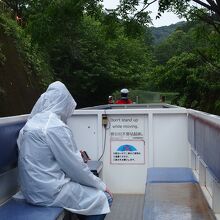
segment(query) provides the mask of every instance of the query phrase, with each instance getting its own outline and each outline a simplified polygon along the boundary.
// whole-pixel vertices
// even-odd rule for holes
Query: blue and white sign
[[[111,141],[111,164],[145,164],[145,156],[144,141],[142,140],[138,141],[126,140],[128,141],[122,140],[124,141]]]

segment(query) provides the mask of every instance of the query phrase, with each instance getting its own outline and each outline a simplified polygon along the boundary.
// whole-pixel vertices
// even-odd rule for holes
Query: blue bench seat
[[[3,220],[55,220],[59,218],[62,214],[63,213],[63,209],[58,207],[44,207],[32,205],[25,202],[24,200],[11,199],[8,201],[0,207],[0,219]]]
[[[160,220],[164,219],[175,220],[179,219],[190,220],[215,220],[215,216],[213,212],[210,208],[194,175],[190,168],[174,167],[176,168],[165,168],[158,167],[154,168],[149,168],[147,175],[147,182],[146,186],[144,207],[143,220]]]
[[[19,185],[17,179],[17,168],[16,170],[18,156],[18,152],[17,145],[16,141],[20,130],[24,125],[26,121],[25,119],[15,120],[13,121],[5,122],[0,124],[0,201],[5,201],[6,198],[10,198],[19,188]],[[0,205],[0,220],[55,220],[64,213],[64,209],[56,207],[42,207],[29,204],[24,201],[26,200],[19,200],[12,198]]]
[[[147,183],[185,183],[189,182],[194,183],[198,183],[191,169],[190,168],[178,167],[173,168],[161,167],[156,167],[154,168],[148,168],[147,177]]]

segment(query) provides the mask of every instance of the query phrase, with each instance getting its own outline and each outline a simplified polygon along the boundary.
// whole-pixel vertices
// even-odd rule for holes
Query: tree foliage
[[[157,46],[155,46],[155,56],[156,56],[158,61],[162,64],[166,63],[169,59],[182,53],[183,52],[191,52],[195,44],[195,40],[189,35],[183,31],[181,30],[177,30],[172,34],[163,42]]]
[[[193,9],[198,9],[202,8],[207,10],[209,13],[206,14],[206,18],[215,21],[219,21],[220,15],[220,5],[218,0],[203,0],[205,1],[199,0],[149,0],[143,0],[145,1],[137,0],[120,0],[119,12],[120,11],[122,16],[126,18],[135,17],[141,16],[141,15],[146,18],[149,17],[145,15],[149,15],[147,11],[149,6],[157,2],[159,6],[159,10],[158,17],[160,17],[162,13],[168,10],[172,10],[177,13],[181,15],[186,15]]]
[[[17,48],[20,56],[22,57],[24,61],[24,65],[26,70],[29,75],[37,76],[39,84],[41,85],[41,89],[46,87],[53,80],[53,76],[52,71],[47,61],[46,62],[47,55],[41,51],[39,47],[35,44],[35,45],[31,44],[31,40],[30,35],[26,35],[24,31],[21,27],[19,27],[15,21],[10,19],[9,17],[2,14],[1,16],[0,14],[0,19],[1,31],[4,31],[5,34],[13,38],[16,43]],[[1,60],[0,62],[3,66],[7,60],[4,54],[2,53],[1,52],[1,47],[0,49],[0,56]],[[0,42],[3,44],[6,42]]]
[[[176,98],[175,103],[182,105],[220,114],[219,90],[220,86],[220,59],[219,2],[211,0],[202,1],[198,0],[193,0],[194,5],[188,0],[143,0],[120,0],[120,5],[114,10],[103,10],[102,0],[43,0],[21,0],[17,1],[11,0],[3,0],[13,12],[24,20],[25,24],[22,28],[22,36],[27,45],[28,56],[26,60],[28,64],[35,60],[35,67],[45,80],[49,72],[53,74],[53,79],[63,81],[67,86],[81,107],[106,103],[106,97],[122,87],[127,87],[133,89],[147,89],[168,92],[176,92],[180,95]],[[152,38],[148,26],[151,22],[149,6],[158,3],[158,19],[164,11],[170,10],[191,21],[180,27],[158,45],[152,45]],[[3,61],[4,55],[0,50],[0,56]],[[44,81],[46,85],[50,81]],[[206,24],[201,22],[202,19]]]
[[[177,22],[176,24],[172,24],[168,26],[154,27],[150,27],[150,31],[152,34],[153,39],[153,43],[156,45],[162,43],[162,41],[166,40],[177,28],[183,26],[185,23],[185,21],[180,21],[182,22]]]
[[[188,19],[193,19],[191,18],[202,20],[209,24],[213,25],[220,33],[219,27],[220,21],[220,4],[218,0],[157,0],[147,0],[141,1],[143,0],[120,0],[120,6],[115,10],[125,19],[130,20],[134,19],[138,20],[143,23],[149,23],[150,19],[148,8],[151,4],[158,4],[158,13],[157,18],[160,18],[162,14],[166,11],[172,11],[180,16],[182,16]]]
[[[38,11],[30,16],[27,31],[31,34],[33,43],[38,44],[44,52],[48,54],[50,63],[53,68],[56,78],[64,81],[81,106],[96,105],[104,102],[109,94],[122,86],[135,87],[142,84],[142,79],[148,69],[150,69],[152,57],[149,47],[146,43],[147,39],[145,30],[142,25],[135,21],[125,21],[120,19],[113,13],[105,13],[101,10],[98,1],[95,6],[93,1],[82,1],[67,0],[63,1],[55,1],[44,8],[44,11]]]
[[[185,32],[182,30],[178,30],[172,34],[169,38],[156,48],[157,57],[162,65],[158,65],[149,76],[149,80],[151,83],[151,87],[157,90],[174,91],[179,93],[174,103],[184,106],[214,113],[220,114],[219,104],[220,96],[220,56],[219,51],[220,47],[219,40],[220,42],[219,34],[214,29],[209,26],[200,23],[198,24],[194,25]]]
[[[199,0],[191,0],[193,1],[187,0],[173,0],[169,1],[165,0],[159,0],[159,11],[163,13],[167,10],[171,10],[178,14],[187,18],[188,19],[196,19],[204,21],[209,24],[210,24],[220,33],[219,24],[220,26],[220,5],[219,1],[213,0],[203,0],[205,1]],[[160,12],[159,15],[160,17]]]

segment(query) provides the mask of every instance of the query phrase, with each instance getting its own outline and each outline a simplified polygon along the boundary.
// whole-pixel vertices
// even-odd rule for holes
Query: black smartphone
[[[87,163],[88,160],[91,160],[86,151],[79,151],[81,152],[81,156],[82,156],[84,162]]]

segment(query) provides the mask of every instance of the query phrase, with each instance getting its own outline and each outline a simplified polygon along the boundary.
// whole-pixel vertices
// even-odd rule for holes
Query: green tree
[[[26,4],[26,0],[2,0],[3,4],[4,2],[6,6],[11,9],[15,17],[16,16],[22,16],[23,12],[24,8],[25,10]]]
[[[157,66],[149,76],[150,86],[156,90],[161,90],[169,92],[177,92],[180,94],[176,98],[175,103],[180,105],[205,111],[213,113],[220,114],[219,107],[220,82],[220,78],[219,51],[219,45],[214,47],[213,42],[219,41],[218,35],[210,31],[209,36],[210,41],[205,43],[199,38],[202,42],[198,42],[196,46],[189,52],[183,52],[180,54],[176,54],[171,57],[167,62],[162,65]],[[207,40],[207,35],[203,37]]]
[[[160,18],[162,13],[166,11],[172,11],[181,16],[183,16],[189,19],[195,18],[199,18],[201,20],[205,21],[205,22],[214,26],[218,32],[220,32],[219,28],[220,14],[220,6],[219,1],[211,0],[169,0],[143,0],[145,1],[137,0],[120,0],[120,5],[116,10],[120,15],[122,17],[128,20],[134,19],[138,20],[143,23],[147,21],[148,24],[149,20],[149,11],[148,7],[152,4],[158,3],[158,13],[157,18]]]
[[[56,79],[63,80],[77,100],[80,106],[97,105],[106,102],[106,97],[119,87],[123,86],[128,86],[135,87],[141,85],[143,82],[144,75],[150,67],[152,59],[146,41],[144,34],[135,36],[127,30],[124,21],[119,19],[113,14],[105,14],[100,9],[100,5],[97,4],[96,10],[88,10],[88,1],[81,1],[66,0],[64,1],[56,1],[37,14],[30,16],[27,29],[32,36],[33,42],[38,44],[43,51],[48,54],[49,61],[54,71]]]
[[[145,1],[137,0],[120,0],[120,5],[118,9],[125,18],[131,18],[132,16],[135,17],[139,16],[140,14],[143,15],[143,12],[147,12],[149,6],[157,2],[159,6],[159,12],[158,16],[159,16],[164,12],[167,10],[172,10],[178,13],[183,15],[189,9],[198,9],[202,7],[203,8],[211,12],[212,13],[206,15],[208,19],[208,15],[210,19],[218,21],[220,16],[220,6],[219,1],[211,0],[191,0],[160,0],[143,0]],[[196,3],[196,7],[194,4],[191,3]],[[148,16],[145,16],[145,20],[146,18]],[[142,7],[137,7],[140,6]],[[216,16],[211,16],[214,15]]]
[[[192,51],[195,46],[195,42],[193,38],[190,34],[188,34],[181,30],[177,30],[172,34],[164,41],[160,44],[155,46],[155,55],[159,63],[163,64],[167,62],[171,57],[176,56],[182,53],[183,52],[188,52]]]

